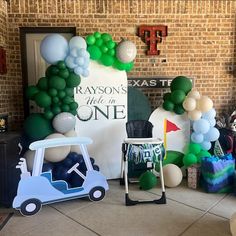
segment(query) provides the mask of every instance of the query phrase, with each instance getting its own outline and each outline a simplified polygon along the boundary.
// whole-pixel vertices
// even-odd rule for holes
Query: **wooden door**
[[[36,85],[38,80],[45,75],[45,72],[48,65],[40,55],[40,44],[46,35],[54,33],[58,33],[65,37],[68,40],[76,34],[76,30],[75,27],[34,27],[21,27],[20,30],[21,57],[22,63],[22,71],[23,87],[24,91],[30,85]],[[40,111],[40,109],[33,101],[29,101],[24,94],[24,112],[25,118],[31,113]]]

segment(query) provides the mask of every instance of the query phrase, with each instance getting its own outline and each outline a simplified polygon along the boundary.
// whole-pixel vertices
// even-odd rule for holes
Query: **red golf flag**
[[[166,119],[166,133],[173,131],[181,130],[180,129],[178,126]]]

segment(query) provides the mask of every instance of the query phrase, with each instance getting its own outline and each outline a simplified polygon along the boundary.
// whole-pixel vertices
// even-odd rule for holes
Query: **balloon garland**
[[[135,44],[128,40],[119,42],[118,44],[112,40],[112,36],[107,33],[94,32],[93,34],[88,35],[85,39],[79,36],[72,37],[68,42],[64,37],[59,34],[51,34],[46,36],[42,41],[40,47],[40,53],[46,62],[51,65],[46,69],[45,76],[39,79],[36,85],[28,86],[26,90],[26,97],[36,103],[36,105],[42,108],[43,113],[33,114],[28,117],[24,124],[24,133],[32,140],[39,140],[44,138],[53,133],[53,129],[60,133],[61,130],[52,125],[56,123],[55,120],[62,119],[60,114],[65,113],[67,114],[62,116],[67,118],[67,122],[71,123],[71,115],[73,116],[77,115],[78,104],[74,99],[74,88],[80,84],[81,80],[81,76],[85,77],[89,76],[89,63],[90,59],[95,60],[106,66],[111,66],[119,70],[130,71],[133,67],[133,61],[135,58],[137,52]],[[67,126],[64,122],[62,126]]]
[[[188,167],[194,164],[200,164],[203,157],[210,157],[211,155],[210,153],[203,149],[202,148],[200,144],[194,143],[193,142],[189,144],[187,148],[187,151],[183,158],[183,163],[185,167]]]
[[[117,69],[120,70],[130,71],[133,67],[133,60],[135,59],[137,51],[136,48],[135,44],[130,41],[124,41],[124,40],[118,43],[118,46],[112,39],[111,35],[107,33],[102,33],[96,32],[92,34],[91,34],[86,37],[86,41],[88,45],[87,49],[90,55],[90,58],[97,61],[106,66],[112,66]]]
[[[42,41],[40,47],[40,53],[43,58],[49,65],[45,72],[45,76],[40,78],[36,85],[28,86],[25,92],[27,99],[34,101],[42,109],[43,113],[38,113],[30,114],[25,121],[23,127],[24,132],[25,148],[28,148],[29,143],[38,140],[64,137],[77,136],[74,130],[75,126],[78,104],[74,99],[74,89],[81,83],[81,77],[89,77],[89,67],[90,59],[95,60],[105,66],[111,66],[119,70],[130,71],[134,65],[133,61],[136,56],[136,47],[131,41],[122,41],[118,43],[114,42],[110,34],[96,32],[87,36],[86,40],[79,36],[72,37],[69,42],[64,37],[59,34],[48,34]],[[82,173],[86,174],[86,166],[81,155],[77,153],[79,147],[75,146],[62,146],[45,150],[45,158],[48,162],[43,165],[43,171],[47,171],[52,170],[53,180],[66,180],[69,186],[76,187],[81,186],[84,180],[79,175],[68,174],[68,169],[72,167],[75,163],[80,162],[79,169]],[[26,158],[29,170],[32,170],[32,165],[34,156],[34,152],[27,150],[24,156]],[[94,170],[99,171],[99,167],[95,164],[95,159],[90,158]]]
[[[175,78],[172,80],[170,88],[171,88],[171,93],[166,93],[163,98],[164,99],[163,108],[168,111],[172,111],[176,113],[177,114],[183,114],[185,111],[183,107],[183,103],[185,98],[187,94],[192,88],[192,84],[190,80],[186,77],[182,76],[179,76]]]
[[[28,86],[25,92],[27,99],[34,101],[42,109],[42,113],[38,113],[30,114],[25,121],[23,126],[25,145],[26,151],[30,142],[38,140],[56,138],[70,136],[77,136],[74,130],[75,126],[78,104],[74,99],[74,89],[81,83],[81,77],[89,77],[89,67],[90,59],[95,60],[106,66],[113,66],[115,69],[129,71],[133,68],[133,61],[136,55],[136,47],[131,41],[122,41],[119,43],[114,42],[110,34],[96,32],[87,36],[86,40],[79,36],[72,37],[68,42],[64,37],[59,34],[49,34],[43,39],[40,45],[40,53],[42,57],[49,65],[45,72],[45,76],[41,77],[35,85]],[[67,147],[51,148],[45,151],[45,159],[50,162],[45,164],[43,169],[53,170],[53,177],[56,179],[64,179],[69,181],[67,170],[73,163],[81,161],[81,172],[86,172],[86,167],[78,153],[78,146]],[[79,178],[70,176],[71,182],[68,182],[73,186],[78,186],[78,182],[82,183],[83,179],[77,180]],[[29,150],[24,153],[27,161],[32,164],[33,153]],[[92,159],[94,169],[99,171],[99,167],[94,164],[94,159]]]
[[[168,111],[174,112],[179,115],[180,115],[186,112],[189,118],[192,122],[193,131],[191,135],[191,141],[200,145],[203,150],[211,150],[211,143],[218,139],[220,134],[218,130],[215,126],[216,122],[215,118],[216,112],[213,106],[213,101],[207,96],[202,96],[196,89],[192,89],[192,85],[191,80],[184,76],[179,76],[174,78],[170,86],[171,92],[164,94],[163,99],[163,108]],[[189,159],[194,160],[193,156],[189,155]]]
[[[54,116],[62,112],[68,112],[74,115],[77,114],[76,110],[78,106],[73,97],[74,94],[73,89],[80,84],[80,76],[76,75],[71,69],[66,66],[65,62],[59,61],[56,65],[52,65],[47,68],[45,75],[45,77],[40,78],[36,86],[29,86],[26,90],[26,94],[27,98],[34,101],[39,107],[43,108],[44,113],[43,114],[46,119],[52,120]]]

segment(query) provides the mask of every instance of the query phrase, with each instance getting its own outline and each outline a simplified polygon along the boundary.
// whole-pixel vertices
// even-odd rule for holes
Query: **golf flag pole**
[[[164,121],[164,146],[166,151],[167,149],[167,134],[168,132],[180,130],[180,128],[176,125],[165,118]],[[167,150],[165,153],[165,155],[164,159],[166,159]]]
[[[167,126],[167,120],[165,117],[164,122],[164,145],[165,151],[166,149],[167,150],[167,134],[166,130]],[[166,160],[167,153],[168,152],[166,150],[165,152],[164,160],[165,158]]]

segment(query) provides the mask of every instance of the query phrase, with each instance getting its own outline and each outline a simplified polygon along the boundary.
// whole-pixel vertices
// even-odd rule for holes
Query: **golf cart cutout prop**
[[[87,150],[87,145],[92,143],[92,139],[85,137],[69,137],[65,138],[58,138],[46,140],[42,140],[31,143],[29,148],[36,151],[35,154],[33,169],[31,174],[27,169],[26,160],[22,157],[16,167],[21,169],[21,178],[19,184],[18,183],[17,195],[14,199],[13,203],[13,207],[21,212],[22,215],[27,216],[33,215],[40,211],[42,205],[78,198],[80,198],[88,196],[91,201],[99,201],[103,199],[107,190],[109,189],[105,176],[96,170],[94,170]],[[67,146],[69,145],[79,145],[87,170],[85,175],[78,170],[79,163],[77,163],[68,170],[68,173],[74,172],[78,174],[84,181],[81,187],[70,188],[65,180],[52,181],[52,171],[42,172],[45,148],[49,148],[63,146]]]

